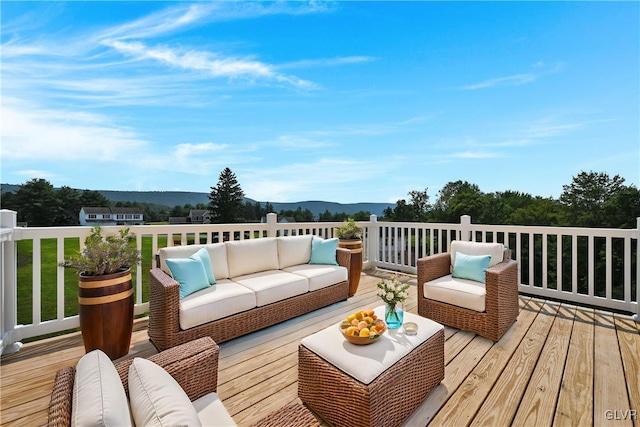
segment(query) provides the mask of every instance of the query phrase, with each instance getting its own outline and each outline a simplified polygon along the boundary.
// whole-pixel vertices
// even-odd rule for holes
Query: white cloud
[[[533,74],[519,74],[515,75],[504,77],[490,79],[474,84],[468,85],[463,87],[464,90],[475,90],[489,88],[499,86],[515,86],[522,85],[533,82],[537,79],[537,75]]]

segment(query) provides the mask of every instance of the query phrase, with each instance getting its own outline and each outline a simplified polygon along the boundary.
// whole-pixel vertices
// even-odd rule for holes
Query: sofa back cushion
[[[201,422],[195,409],[187,395],[174,378],[160,366],[146,359],[135,358],[129,369],[128,381],[132,416],[137,426],[200,426]]]
[[[500,243],[491,243],[471,242],[455,240],[451,242],[450,248],[451,258],[451,266],[455,266],[455,258],[456,252],[468,255],[490,255],[491,259],[489,263],[489,268],[503,261],[504,245]]]
[[[311,256],[311,247],[312,235],[305,235],[301,236],[296,236],[278,237],[277,240],[279,264],[279,268],[282,269],[297,265],[308,264]]]
[[[169,247],[163,248],[159,250],[160,262],[160,268],[169,275],[172,275],[166,264],[166,258],[188,258],[196,253],[201,248],[206,247],[209,255],[214,276],[216,280],[220,280],[229,278],[229,272],[228,268],[226,247],[224,243],[210,244],[205,245],[201,244]]]
[[[73,391],[71,425],[76,426],[98,425],[111,426],[133,426],[129,409],[129,404],[119,375],[114,365],[107,355],[100,350],[93,350],[82,357],[77,364]]]
[[[271,238],[267,237],[247,240],[226,242],[229,277],[232,278],[263,271],[279,269],[278,250],[276,238]]]

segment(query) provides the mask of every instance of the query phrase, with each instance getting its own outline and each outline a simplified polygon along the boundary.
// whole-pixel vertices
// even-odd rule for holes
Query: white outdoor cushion
[[[486,291],[485,284],[471,280],[457,278],[447,275],[423,284],[425,297],[430,299],[480,312],[485,312],[485,301]]]
[[[217,281],[216,285],[191,294],[180,300],[179,311],[180,327],[184,330],[251,309],[256,307],[256,298],[253,291],[239,284],[228,279]]]
[[[279,263],[279,268],[284,269],[291,266],[303,264],[308,264],[311,256],[311,247],[312,235],[305,235],[301,236],[279,237],[277,240]]]
[[[136,426],[201,426],[200,420],[194,407],[185,392],[171,375],[158,365],[146,359],[135,358],[129,369],[129,389],[131,409]]]
[[[451,266],[455,265],[455,253],[458,252],[468,255],[491,255],[491,260],[489,264],[489,268],[503,261],[504,245],[500,243],[492,243],[468,242],[455,240],[451,242],[450,248],[451,258]]]
[[[403,320],[418,323],[418,333],[414,336],[408,336],[398,330],[388,330],[380,337],[376,343],[369,345],[354,345],[347,342],[340,331],[337,323],[330,326],[301,340],[301,344],[337,368],[364,384],[369,384],[384,372],[437,332],[443,329],[443,326],[429,319],[411,313],[405,312]],[[376,315],[380,318],[384,318],[384,305],[374,308]]]
[[[263,271],[279,269],[278,251],[276,238],[258,238],[247,240],[226,242],[228,267],[229,267],[229,278],[234,278],[245,275]]]
[[[222,427],[235,427],[236,425],[216,393],[209,393],[202,397],[192,402],[192,403],[203,426]]]
[[[346,268],[341,266],[314,264],[302,264],[282,269],[285,271],[302,276],[307,278],[309,282],[309,291],[314,291],[320,289],[348,280],[348,272]]]
[[[160,267],[164,272],[171,276],[171,273],[166,264],[166,258],[187,258],[197,252],[200,248],[205,247],[207,248],[211,260],[212,268],[216,280],[219,280],[229,278],[229,272],[227,262],[227,254],[226,247],[224,243],[203,245],[202,244],[168,247],[159,249]]]
[[[305,277],[279,270],[271,270],[233,278],[233,280],[255,292],[257,306],[263,306],[295,296],[307,293],[309,289],[308,281]]]
[[[73,392],[71,426],[91,426],[95,425],[116,426],[129,426],[133,425],[129,408],[129,404],[119,375],[114,365],[107,355],[100,350],[93,350],[82,357],[77,364]]]

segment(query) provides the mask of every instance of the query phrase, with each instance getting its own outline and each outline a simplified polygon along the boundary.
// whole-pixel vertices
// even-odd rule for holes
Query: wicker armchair
[[[179,383],[191,401],[195,400],[209,393],[215,392],[217,388],[219,348],[211,338],[204,337],[149,357],[149,359],[163,368]],[[57,372],[49,406],[48,421],[48,426],[71,426],[72,400],[75,376],[75,367],[65,367]],[[128,393],[128,378],[129,368],[134,359],[127,359],[116,364],[116,368],[126,392]]]
[[[453,255],[458,252],[470,255],[481,255],[484,249],[489,248],[486,243],[464,242],[453,241],[451,245],[451,252],[438,254],[422,258],[417,261],[418,277],[418,314],[445,325],[472,332],[497,342],[517,318],[519,309],[517,274],[517,263],[510,256],[510,250],[505,249],[499,244],[498,253],[502,252],[501,260],[496,259],[486,271],[484,289],[480,283],[475,285],[480,288],[478,299],[484,303],[484,310],[466,308],[455,304],[461,295],[456,296],[456,289],[448,297],[435,299],[433,291],[428,287],[434,284],[437,279],[445,287],[446,277],[451,275]],[[448,303],[441,300],[447,299]]]

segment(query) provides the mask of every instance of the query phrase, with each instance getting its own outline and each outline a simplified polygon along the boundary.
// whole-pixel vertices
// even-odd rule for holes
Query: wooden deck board
[[[599,412],[609,405],[619,419],[624,415],[623,410],[639,410],[640,388],[637,379],[640,374],[640,336],[637,325],[627,316],[581,308],[568,307],[521,295],[521,312],[518,320],[498,343],[449,327],[445,327],[445,378],[405,422],[405,426],[487,424],[542,425],[598,425],[610,422],[616,425],[638,425],[637,417],[632,421],[627,411],[627,420],[607,420]],[[218,392],[228,410],[240,426],[250,425],[290,402],[300,402],[297,396],[297,349],[301,338],[339,321],[348,313],[361,308],[381,305],[374,285],[383,277],[389,277],[389,272],[371,271],[363,275],[358,293],[347,300],[220,345]],[[46,425],[49,396],[56,371],[64,366],[75,365],[84,352],[80,334],[73,333],[64,336],[26,344],[20,352],[0,358],[0,424],[4,426]],[[148,340],[146,319],[138,319],[136,325],[130,353],[126,357],[146,357],[157,352]],[[405,309],[415,314],[417,308],[415,278],[405,277],[412,285]],[[614,393],[606,397],[598,397],[605,393]]]

